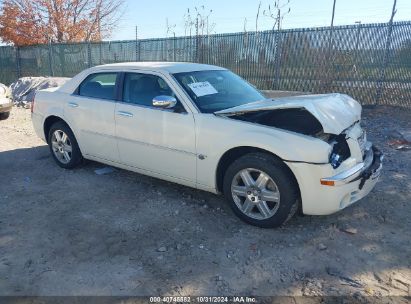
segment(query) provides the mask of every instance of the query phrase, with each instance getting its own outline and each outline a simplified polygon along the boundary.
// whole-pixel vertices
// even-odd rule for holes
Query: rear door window
[[[92,74],[87,77],[80,85],[78,91],[78,95],[82,96],[102,99],[115,100],[116,90],[116,84],[118,77],[118,73],[98,73],[96,74]]]

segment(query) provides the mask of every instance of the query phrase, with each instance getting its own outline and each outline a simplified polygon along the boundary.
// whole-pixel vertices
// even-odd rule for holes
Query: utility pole
[[[199,49],[198,51],[199,47],[199,20],[198,15],[197,13],[196,22],[196,59],[197,63],[199,60]]]
[[[389,23],[390,21],[391,26],[392,25],[394,17],[394,15],[395,15],[397,11],[396,10],[396,4],[397,0],[394,0],[392,11],[391,17]]]
[[[93,66],[92,58],[91,47],[91,43],[90,39],[88,39],[87,44],[88,60],[88,66],[89,68]]]
[[[277,21],[278,19],[277,24],[277,30],[280,31],[281,25],[280,26],[281,20],[281,16],[280,9],[278,9],[277,16]]]
[[[48,39],[48,56],[49,66],[49,70],[50,76],[54,76],[53,64],[52,59],[53,58],[52,53],[52,49],[51,40],[48,36],[47,41]]]
[[[176,62],[176,35],[174,31],[173,34],[173,61]]]
[[[331,30],[333,27],[334,23],[335,9],[336,4],[336,0],[334,0],[333,5],[332,15],[331,24]]]
[[[324,84],[324,90],[328,90],[330,85],[331,85],[332,81],[331,77],[332,73],[331,69],[333,64],[333,58],[331,58],[331,54],[333,46],[333,36],[334,18],[335,14],[336,0],[334,0],[333,3],[332,15],[330,28],[330,32],[328,46],[328,51],[326,55],[327,60],[324,63],[328,65],[328,69],[325,75],[326,75],[326,80]]]
[[[97,13],[98,27],[98,31],[99,49],[99,63],[101,66],[102,62],[102,39],[101,22],[101,10],[100,12],[101,7],[99,5]]]
[[[395,15],[397,11],[396,8],[396,4],[397,0],[394,0],[392,11],[390,19],[388,23],[388,31],[385,48],[385,53],[383,58],[382,67],[380,73],[380,75],[377,88],[377,93],[375,105],[376,105],[380,102],[379,101],[381,98],[383,90],[383,83],[385,80],[385,73],[386,67],[388,63],[392,35],[393,25],[393,20]]]
[[[136,24],[136,61],[138,61],[139,53],[140,53],[138,49],[138,28]]]
[[[329,46],[329,53],[328,51],[329,55],[330,55],[332,47],[333,28],[334,24],[335,9],[336,5],[336,0],[334,0],[333,3],[332,15],[330,29]]]
[[[329,46],[329,54],[330,54],[332,47],[332,40],[333,32],[334,22],[335,10],[336,4],[336,0],[334,0],[333,3],[332,15],[330,29]]]
[[[354,73],[358,73],[357,72],[356,62],[359,61],[360,54],[359,49],[360,36],[361,26],[361,21],[355,21],[355,24],[358,24],[356,37],[355,48],[354,54],[355,58],[355,63],[353,63],[353,69]]]
[[[360,34],[361,26],[361,21],[355,21],[355,24],[358,24],[357,31],[357,35],[356,39],[355,50],[358,51],[359,43]]]

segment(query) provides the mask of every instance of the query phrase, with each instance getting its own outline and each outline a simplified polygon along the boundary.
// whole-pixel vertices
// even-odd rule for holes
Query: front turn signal
[[[331,186],[335,186],[335,182],[330,180],[320,180],[321,185]]]

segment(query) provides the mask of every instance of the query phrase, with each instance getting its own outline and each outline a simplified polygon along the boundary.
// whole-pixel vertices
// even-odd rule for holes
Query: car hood
[[[349,96],[344,94],[332,93],[334,94],[309,95],[305,95],[289,97],[270,99],[254,102],[216,112],[214,114],[229,116],[250,112],[281,109],[304,108],[312,114],[321,124],[325,133],[335,134],[337,135],[361,119],[361,105]]]

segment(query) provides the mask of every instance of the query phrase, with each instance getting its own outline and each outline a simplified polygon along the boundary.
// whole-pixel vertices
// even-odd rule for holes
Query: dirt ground
[[[229,209],[222,197],[118,169],[106,175],[96,175],[95,170],[106,166],[90,161],[77,170],[63,170],[55,164],[46,145],[36,137],[31,125],[29,110],[14,108],[9,119],[0,123],[0,295],[257,295],[261,296],[276,295],[353,295],[357,297],[410,296],[411,266],[410,218],[411,214],[411,151],[397,150],[388,144],[411,130],[411,111],[397,108],[378,107],[373,109],[364,109],[364,122],[369,137],[385,154],[385,165],[381,179],[372,193],[361,201],[335,215],[295,217],[281,229],[259,229],[243,223]]]

